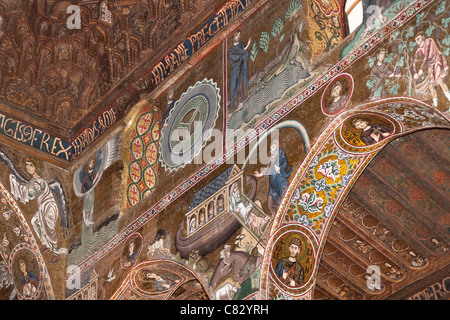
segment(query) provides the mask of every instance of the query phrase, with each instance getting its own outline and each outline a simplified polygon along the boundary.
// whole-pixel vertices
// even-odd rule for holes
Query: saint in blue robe
[[[236,110],[239,104],[243,102],[247,98],[248,90],[248,62],[249,52],[245,49],[245,45],[242,41],[237,44],[234,44],[231,48],[228,55],[229,61],[231,66],[230,77],[230,97],[229,112],[232,112]]]

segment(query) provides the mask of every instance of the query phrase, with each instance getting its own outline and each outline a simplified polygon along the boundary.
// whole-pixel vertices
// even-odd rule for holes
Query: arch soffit
[[[450,120],[444,114],[433,107],[419,100],[407,97],[396,97],[374,101],[360,105],[339,115],[325,128],[298,169],[288,188],[272,224],[262,264],[259,295],[260,299],[272,299],[274,294],[281,294],[296,299],[311,299],[320,260],[333,221],[347,195],[361,174],[375,156],[390,142],[402,136],[424,129],[439,128],[450,129]],[[272,250],[281,231],[286,228],[295,229],[301,233],[308,233],[312,239],[314,250],[312,280],[297,288],[280,287],[275,280],[272,264]],[[392,133],[381,141],[372,145],[352,144],[349,135],[345,135],[346,128],[351,120],[358,117],[367,118],[373,117],[386,124],[391,124]],[[301,202],[307,198],[306,194],[321,198],[319,202],[320,212],[308,212],[307,206],[303,203],[307,210],[302,210]],[[323,170],[325,163],[334,165],[335,171]],[[328,192],[323,193],[323,189],[328,187]]]

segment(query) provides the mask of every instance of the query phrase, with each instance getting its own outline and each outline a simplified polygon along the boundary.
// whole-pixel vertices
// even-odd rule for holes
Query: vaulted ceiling
[[[314,299],[402,299],[407,298],[441,281],[450,274],[449,261],[450,228],[449,213],[450,187],[448,183],[450,163],[450,131],[434,129],[418,132],[399,138],[386,146],[367,167],[350,192],[334,221],[321,259]],[[381,273],[381,286],[377,289],[371,290],[367,284],[369,266],[379,266]],[[444,295],[436,298],[448,298],[443,289]]]

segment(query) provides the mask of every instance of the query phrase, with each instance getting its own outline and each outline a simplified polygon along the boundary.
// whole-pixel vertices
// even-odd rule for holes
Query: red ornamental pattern
[[[131,137],[129,156],[129,161],[127,183],[126,187],[127,193],[127,200],[126,209],[135,205],[141,200],[153,192],[157,182],[159,151],[159,115],[156,108],[152,106],[148,106],[142,112],[135,124]]]

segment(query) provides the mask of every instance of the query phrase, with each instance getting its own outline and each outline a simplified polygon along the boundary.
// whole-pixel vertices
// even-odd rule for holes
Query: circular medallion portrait
[[[124,245],[121,257],[121,264],[124,269],[131,268],[135,263],[142,249],[142,237],[141,235],[136,233],[130,236]]]
[[[342,138],[350,145],[358,147],[364,147],[373,145],[382,141],[394,134],[395,128],[394,123],[385,117],[375,114],[363,114],[350,117],[344,123],[341,130]]]
[[[42,278],[38,262],[34,254],[31,250],[25,249],[19,249],[13,256],[12,260],[14,283],[19,299],[24,300],[32,300],[38,298],[41,291],[42,285]]]
[[[321,107],[324,114],[332,116],[338,113],[344,109],[348,102],[351,96],[353,91],[354,83],[352,77],[348,74],[340,74],[329,83],[324,92],[322,98],[321,103]]]
[[[279,287],[286,291],[296,294],[303,292],[310,287],[313,282],[311,278],[314,271],[315,253],[315,248],[313,244],[314,240],[309,233],[300,226],[296,225],[294,226],[281,228],[277,233],[277,237],[273,248],[271,260],[271,274],[274,281]]]

